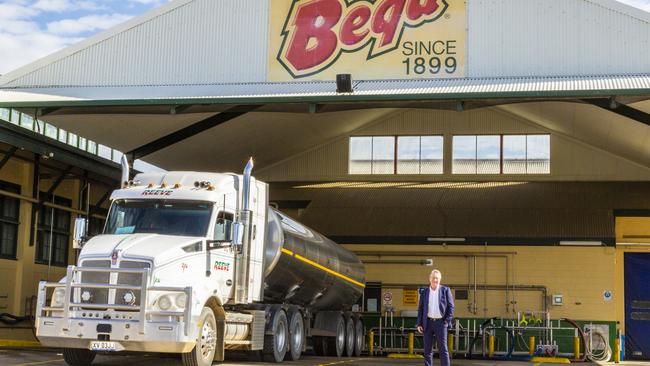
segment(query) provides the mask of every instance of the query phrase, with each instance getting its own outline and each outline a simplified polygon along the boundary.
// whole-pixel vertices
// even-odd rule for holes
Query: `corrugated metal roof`
[[[161,86],[87,87],[35,88],[25,89],[0,89],[0,106],[38,106],[53,105],[60,106],[93,105],[182,104],[205,103],[225,104],[234,103],[271,103],[369,101],[459,99],[507,98],[542,98],[565,97],[580,98],[594,96],[637,95],[643,96],[650,95],[650,74],[632,75],[609,75],[562,77],[475,78],[368,81],[356,81],[353,93],[337,94],[335,82],[252,83]]]

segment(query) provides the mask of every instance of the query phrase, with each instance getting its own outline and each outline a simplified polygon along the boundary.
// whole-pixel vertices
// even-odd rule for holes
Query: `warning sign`
[[[403,292],[403,305],[413,305],[413,306],[417,305],[418,296],[417,289],[404,289]]]
[[[384,306],[392,306],[392,302],[393,298],[392,292],[385,292],[383,295]]]

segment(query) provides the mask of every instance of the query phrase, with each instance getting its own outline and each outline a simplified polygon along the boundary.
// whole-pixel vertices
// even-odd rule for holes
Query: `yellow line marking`
[[[45,361],[33,362],[17,364],[11,365],[14,366],[24,366],[37,365],[55,362],[63,361],[65,359],[61,358],[59,359],[54,359]]]
[[[8,340],[0,339],[0,347],[39,347],[41,346],[39,342],[34,341],[12,340]]]
[[[331,363],[321,364],[316,365],[319,366],[326,366],[342,364],[347,363],[359,361],[369,360],[367,359],[354,359],[352,360],[340,361]]]
[[[353,279],[335,271],[330,269],[315,262],[309,259],[294,253],[287,249],[282,248],[281,251],[284,253],[294,257],[295,258],[313,266],[333,275],[363,288],[365,288],[365,285]]]

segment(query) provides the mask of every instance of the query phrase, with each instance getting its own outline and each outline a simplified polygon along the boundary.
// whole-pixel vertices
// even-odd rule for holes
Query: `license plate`
[[[95,341],[91,341],[89,349],[95,351],[117,351],[118,349],[117,342]]]

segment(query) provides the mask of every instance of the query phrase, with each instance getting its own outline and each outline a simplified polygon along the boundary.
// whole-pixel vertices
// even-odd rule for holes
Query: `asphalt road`
[[[391,365],[408,366],[421,366],[424,362],[420,359],[393,359],[381,357],[333,358],[310,356],[306,356],[302,359],[294,362],[284,362],[283,365],[306,366],[387,366]],[[34,365],[55,366],[61,366],[66,365],[60,351],[48,349],[0,349],[0,366],[30,366]],[[147,366],[164,366],[181,365],[181,359],[173,355],[157,354],[115,354],[113,355],[98,355],[93,365],[118,366],[130,365]],[[534,365],[529,362],[475,360],[453,359],[452,366],[491,366],[498,365],[521,366],[529,366]],[[238,354],[228,354],[227,360],[222,363],[215,363],[215,365],[228,366],[250,366],[277,365],[272,363],[250,361],[246,355]],[[625,362],[618,365],[635,366],[650,366],[650,362]],[[434,358],[434,365],[438,365],[438,360]],[[595,364],[583,363],[584,366]],[[604,365],[614,365],[613,363],[601,364]]]

